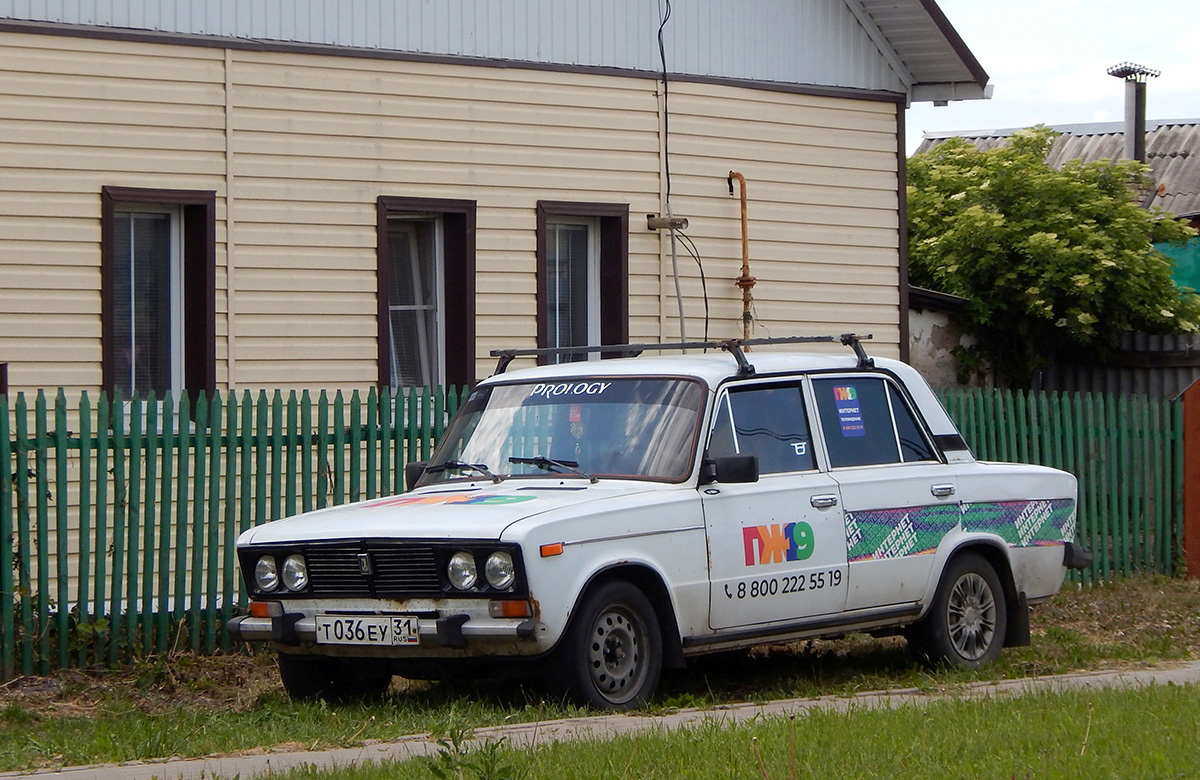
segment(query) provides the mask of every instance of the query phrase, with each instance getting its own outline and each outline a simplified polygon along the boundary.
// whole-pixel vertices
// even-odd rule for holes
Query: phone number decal
[[[800,575],[790,575],[741,581],[733,585],[726,583],[724,587],[725,595],[730,599],[761,598],[805,592],[840,586],[844,576],[841,569],[832,569],[827,571],[816,571]]]

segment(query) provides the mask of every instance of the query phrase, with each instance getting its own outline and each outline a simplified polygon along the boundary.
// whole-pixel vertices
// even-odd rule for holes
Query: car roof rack
[[[872,338],[871,334],[860,336],[851,332],[837,336],[832,335],[745,339],[666,343],[655,343],[491,350],[490,355],[499,359],[494,375],[503,374],[513,360],[518,357],[600,353],[604,357],[635,357],[646,351],[655,351],[697,349],[720,349],[730,353],[738,363],[737,377],[754,376],[755,369],[746,356],[743,348],[763,345],[801,343],[831,343],[838,342],[853,349],[858,360],[857,368],[874,368],[874,360],[868,356],[861,342]]]

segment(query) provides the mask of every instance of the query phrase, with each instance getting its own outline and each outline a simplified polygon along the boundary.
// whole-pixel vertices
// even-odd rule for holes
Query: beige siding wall
[[[675,339],[679,334],[667,238],[644,229],[644,214],[660,211],[663,180],[660,84],[644,79],[11,34],[0,34],[0,334],[0,361],[9,361],[12,388],[97,389],[100,383],[99,192],[103,185],[214,190],[218,197],[218,382],[222,387],[345,388],[370,386],[376,380],[375,201],[381,195],[477,200],[477,371],[484,377],[492,370],[490,348],[535,345],[535,204],[540,199],[630,203],[630,335],[633,340]],[[670,156],[673,210],[688,218],[707,273],[712,337],[740,335],[740,236],[738,199],[729,195],[725,176],[731,168],[747,176],[757,336],[852,330],[875,333],[877,354],[898,353],[897,105],[677,82],[670,91]],[[689,339],[703,335],[703,303],[696,263],[680,249]]]

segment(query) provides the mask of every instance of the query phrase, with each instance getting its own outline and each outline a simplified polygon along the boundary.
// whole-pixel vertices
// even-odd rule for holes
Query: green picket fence
[[[321,507],[402,492],[405,462],[427,458],[464,393],[464,388],[424,388],[395,396],[375,392],[330,395],[246,393],[180,399],[120,401],[101,394],[94,405],[86,392],[70,407],[61,389],[51,404],[40,390],[30,410],[25,394],[0,399],[0,537],[10,542],[0,545],[0,677],[47,672],[56,667],[101,665],[181,647],[210,652],[229,643],[221,626],[246,599],[235,571],[234,539],[242,530],[270,520]]]
[[[1085,583],[1138,573],[1174,574],[1180,567],[1183,526],[1183,402],[1135,395],[975,390],[951,390],[940,392],[941,399],[977,458],[985,460],[1037,463],[1067,470],[1078,477],[1079,499],[1077,537],[1094,555],[1093,566],[1071,576]]]
[[[405,462],[427,458],[466,389],[413,390],[396,398],[372,390],[364,394],[219,394],[177,403],[82,398],[69,407],[61,390],[51,402],[39,391],[30,410],[26,397],[0,398],[0,537],[9,543],[0,545],[0,679],[70,666],[102,665],[178,648],[207,652],[229,645],[221,626],[246,599],[235,568],[234,539],[241,530],[272,519],[335,504],[402,492]],[[1078,537],[1095,553],[1095,564],[1077,577],[1085,582],[1140,572],[1175,573],[1182,544],[1182,403],[1142,397],[968,390],[952,390],[940,396],[979,458],[1043,463],[1076,473],[1080,488]]]

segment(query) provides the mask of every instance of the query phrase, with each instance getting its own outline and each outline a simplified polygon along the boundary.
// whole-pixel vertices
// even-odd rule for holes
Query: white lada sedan
[[[235,638],[270,643],[278,650],[282,679],[290,695],[341,698],[380,694],[394,675],[438,678],[505,665],[537,670],[580,703],[607,709],[635,708],[653,695],[663,666],[684,666],[691,655],[859,631],[904,633],[917,655],[928,663],[974,667],[990,662],[1007,646],[1029,643],[1029,605],[1053,596],[1069,567],[1087,566],[1091,556],[1075,542],[1077,487],[1073,475],[1047,467],[977,462],[926,382],[906,363],[868,357],[855,336],[842,336],[846,355],[745,351],[763,343],[832,340],[826,337],[713,343],[706,354],[594,360],[504,371],[512,357],[548,351],[503,352],[500,369],[471,392],[430,462],[409,465],[409,493],[316,511],[252,528],[238,539],[238,556],[252,604],[226,627]]]

